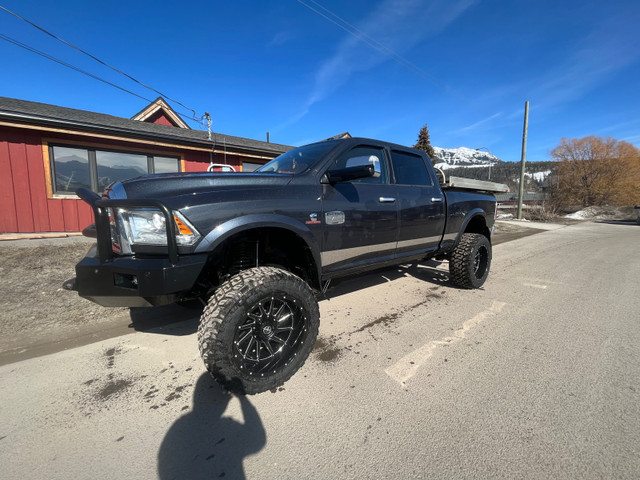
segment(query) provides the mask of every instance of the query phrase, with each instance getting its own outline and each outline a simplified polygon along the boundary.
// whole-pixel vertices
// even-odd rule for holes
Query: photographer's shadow
[[[226,392],[206,373],[199,378],[194,391],[194,402],[192,411],[179,418],[171,427],[164,438],[158,453],[158,473],[160,479],[208,479],[222,477],[232,479],[246,479],[242,463],[245,456],[256,453],[262,449],[266,443],[266,433],[257,412],[246,396],[235,396]],[[231,399],[237,399],[240,403],[244,420],[244,424],[223,415]]]

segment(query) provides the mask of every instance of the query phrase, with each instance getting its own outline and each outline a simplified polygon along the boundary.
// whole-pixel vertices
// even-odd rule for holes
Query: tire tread
[[[313,348],[319,325],[319,309],[312,290],[304,281],[292,273],[275,267],[257,267],[239,272],[221,285],[213,294],[203,312],[198,330],[198,344],[201,355],[207,369],[214,378],[226,388],[237,393],[248,394],[259,393],[282,385],[301,367]],[[269,383],[257,377],[255,380],[239,379],[226,354],[225,338],[221,338],[221,333],[228,318],[238,309],[245,305],[247,295],[266,282],[274,282],[283,283],[292,288],[302,297],[308,296],[314,300],[310,302],[309,321],[309,331],[301,352],[296,353],[305,356],[302,360],[297,359],[292,368],[286,368],[291,362],[280,372],[269,376]]]
[[[473,233],[464,233],[459,243],[452,253],[449,262],[450,277],[452,282],[458,287],[468,289],[479,288],[485,281],[477,282],[473,277],[473,265],[474,259],[472,252],[480,242],[484,242],[487,238],[482,235]],[[487,246],[489,256],[485,276],[485,280],[489,270],[491,261],[491,248],[489,242]]]

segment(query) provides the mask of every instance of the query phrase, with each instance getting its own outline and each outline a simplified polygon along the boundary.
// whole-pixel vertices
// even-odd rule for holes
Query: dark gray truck
[[[497,203],[491,191],[503,191],[507,186],[492,183],[440,178],[424,152],[376,140],[354,138],[320,142],[291,150],[252,173],[192,173],[149,175],[112,184],[101,197],[86,189],[79,189],[77,194],[94,208],[95,224],[84,230],[86,235],[96,237],[97,243],[76,267],[78,294],[103,306],[147,306],[201,299],[205,305],[198,331],[199,348],[207,369],[226,389],[251,394],[272,389],[286,382],[302,365],[314,346],[320,323],[316,294],[325,293],[332,279],[392,265],[436,258],[449,261],[451,283],[462,288],[478,288],[486,281],[491,261],[491,240]]]

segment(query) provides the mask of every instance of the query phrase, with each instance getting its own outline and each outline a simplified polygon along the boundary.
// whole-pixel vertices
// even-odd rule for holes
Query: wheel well
[[[317,267],[310,248],[304,240],[294,232],[283,228],[271,227],[265,227],[242,231],[227,238],[210,253],[209,259],[196,284],[197,295],[205,295],[215,289],[228,278],[244,270],[259,266],[276,266],[292,272],[301,278],[313,288],[320,289]]]
[[[467,225],[463,233],[475,233],[484,235],[487,239],[491,240],[491,233],[488,227],[487,227],[485,218],[480,215],[474,216]]]

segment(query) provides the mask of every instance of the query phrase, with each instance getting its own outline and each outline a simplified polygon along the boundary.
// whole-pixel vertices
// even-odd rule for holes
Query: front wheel
[[[200,352],[206,367],[213,377],[226,388],[237,393],[252,394],[263,392],[280,386],[292,376],[304,363],[311,352],[317,336],[319,324],[319,310],[313,291],[303,280],[288,271],[271,267],[258,267],[242,271],[225,282],[213,295],[203,313],[198,331],[198,339]]]
[[[491,245],[488,239],[484,235],[471,233],[465,233],[451,255],[449,262],[450,277],[453,283],[459,287],[469,289],[481,287],[485,282],[488,276],[492,257]]]

